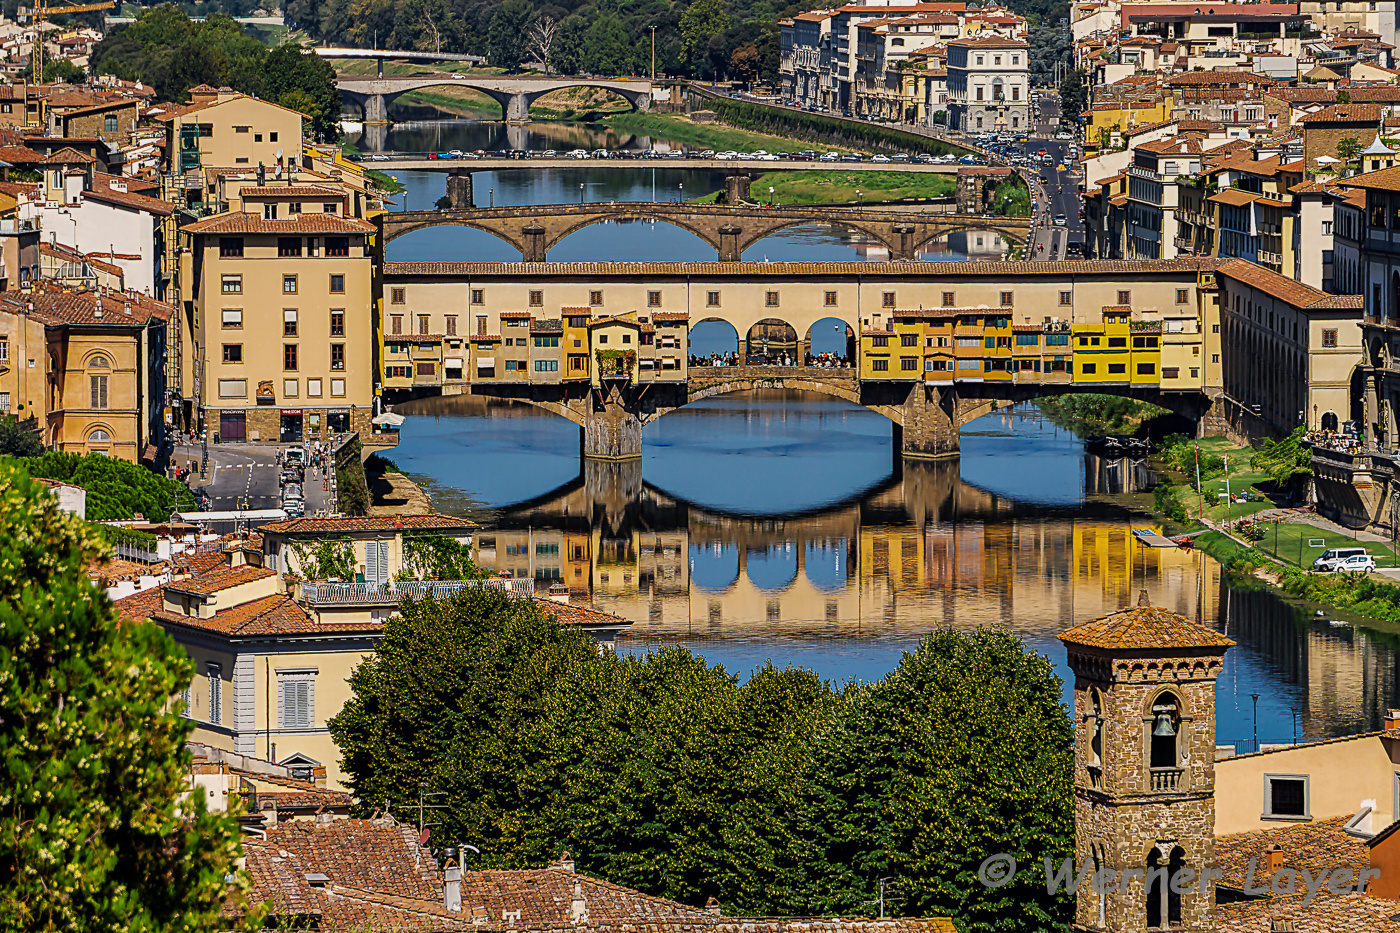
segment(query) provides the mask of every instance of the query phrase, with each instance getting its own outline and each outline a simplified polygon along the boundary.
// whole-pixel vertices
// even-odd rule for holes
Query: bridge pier
[[[581,453],[584,460],[623,461],[633,460],[640,461],[642,454],[642,423],[634,406],[609,399],[600,406],[590,403],[581,428]]]
[[[452,209],[470,209],[474,207],[473,196],[473,175],[469,172],[453,170],[447,178],[446,193]]]
[[[909,261],[917,259],[917,252],[918,246],[916,236],[916,228],[911,224],[896,224],[891,228],[898,238],[897,246],[892,245],[890,257],[892,261]]]
[[[751,177],[746,174],[731,174],[726,177],[726,203],[732,205],[751,200]]]
[[[914,383],[901,405],[904,423],[895,425],[894,434],[896,456],[912,459],[938,459],[960,456],[960,422],[958,401],[954,390]]]
[[[723,262],[739,262],[741,258],[740,236],[743,229],[733,224],[724,224],[718,228],[719,240],[718,261]]]
[[[531,224],[522,228],[522,262],[546,263],[546,232],[544,227],[538,224]]]
[[[369,124],[385,124],[389,122],[387,114],[388,101],[385,95],[380,94],[376,95],[368,95],[364,102],[364,123]]]
[[[505,123],[510,124],[523,124],[529,122],[529,116],[530,96],[523,93],[518,93],[510,96],[507,100],[505,106]]]

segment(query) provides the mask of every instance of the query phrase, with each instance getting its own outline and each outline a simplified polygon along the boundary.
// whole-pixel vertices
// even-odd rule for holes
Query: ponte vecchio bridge
[[[1222,392],[1221,259],[1160,261],[1016,262],[889,262],[385,263],[383,390],[390,399],[429,394],[468,394],[527,402],[579,424],[584,459],[625,460],[641,457],[643,426],[687,404],[720,394],[767,389],[803,390],[833,396],[880,413],[893,423],[895,455],[920,459],[957,456],[961,425],[1000,407],[1048,395],[1088,392],[1138,398],[1177,412],[1213,434],[1230,430],[1236,408]],[[734,329],[737,365],[713,366],[691,357],[691,332],[704,323]],[[846,344],[841,367],[805,365],[820,334]]]
[[[595,203],[538,205],[526,207],[472,208],[389,212],[377,219],[386,243],[414,231],[446,225],[471,227],[491,233],[518,249],[525,263],[545,263],[548,250],[569,235],[596,223],[621,220],[657,220],[686,229],[716,249],[720,262],[739,262],[744,250],[777,231],[797,226],[816,224],[839,224],[858,230],[887,248],[892,260],[913,260],[928,242],[957,231],[980,230],[994,231],[1007,240],[1024,241],[1030,228],[1029,218],[991,217],[969,214],[821,207],[783,207],[735,206],[658,202],[599,202]]]

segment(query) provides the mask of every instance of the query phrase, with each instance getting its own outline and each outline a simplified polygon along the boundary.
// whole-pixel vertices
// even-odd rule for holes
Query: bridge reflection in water
[[[1109,506],[1098,519],[1083,512],[1025,506],[961,481],[958,463],[906,460],[877,488],[818,511],[770,518],[727,513],[694,505],[642,481],[640,462],[585,462],[581,477],[559,490],[506,512],[480,540],[482,562],[495,569],[569,585],[574,597],[635,621],[632,637],[770,630],[787,633],[856,632],[919,633],[940,622],[959,625],[1001,623],[1029,633],[1054,634],[1070,619],[1096,615],[1128,604],[1144,586],[1158,603],[1194,616],[1199,602],[1206,616],[1214,619],[1218,585],[1217,565],[1192,552],[1140,548],[1122,512]],[[1085,487],[1128,493],[1142,473],[1129,461],[1110,461],[1084,454]]]

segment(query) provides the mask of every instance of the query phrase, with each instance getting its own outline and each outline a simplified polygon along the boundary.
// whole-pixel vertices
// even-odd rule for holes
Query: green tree
[[[739,81],[751,83],[757,79],[759,71],[760,59],[757,47],[752,44],[746,44],[735,49],[730,57],[729,66],[730,74]]]
[[[634,659],[599,651],[591,637],[548,620],[534,603],[489,590],[466,591],[448,601],[405,602],[371,657],[351,674],[352,697],[330,724],[356,793],[368,802],[415,797],[420,780],[447,793],[441,837],[478,844],[488,867],[536,867],[567,848],[590,873],[696,905],[715,895],[734,911],[772,912],[796,910],[797,863],[802,854],[794,823],[807,751],[835,698],[810,672],[764,668],[741,687],[733,676],[678,648]]]
[[[805,807],[808,844],[816,854],[810,873],[810,905],[822,914],[867,911],[879,878],[889,878],[902,899],[901,912],[913,916],[954,916],[970,931],[1045,931],[1063,929],[1070,916],[1071,899],[1047,896],[1044,875],[1024,869],[1008,885],[993,889],[977,883],[978,866],[990,855],[1008,853],[1024,868],[1051,858],[1056,865],[1073,853],[1071,725],[1061,702],[1061,684],[1047,658],[1028,651],[1019,639],[1003,630],[981,629],[968,634],[946,628],[933,633],[882,682],[848,689],[834,726],[823,735],[811,759],[810,795]]]
[[[496,10],[490,19],[488,60],[491,64],[511,72],[518,70],[525,54],[528,40],[527,34],[534,15],[532,5],[524,0],[505,0]]]
[[[574,14],[562,19],[551,53],[551,61],[556,72],[565,75],[578,74],[582,69],[583,48],[586,40],[589,23],[582,15]]]
[[[32,417],[22,422],[16,416],[0,417],[0,456],[25,457],[36,457],[41,455],[44,451],[36,420]]]
[[[685,10],[679,21],[679,29],[681,37],[681,56],[687,62],[692,62],[707,52],[712,38],[720,36],[729,29],[730,19],[724,0],[694,0]]]
[[[45,63],[43,70],[43,82],[48,83],[59,82],[71,84],[80,84],[86,79],[86,73],[70,61],[60,59]]]
[[[299,46],[288,43],[269,52],[263,65],[263,74],[268,96],[282,105],[306,114],[311,136],[318,141],[332,141],[340,137],[338,123],[341,106],[334,68],[328,61]]]
[[[1356,158],[1362,147],[1358,139],[1353,137],[1348,137],[1338,141],[1336,148],[1337,157],[1344,162],[1348,162]]]
[[[587,31],[582,50],[582,66],[586,72],[603,75],[619,75],[628,73],[632,70],[634,59],[634,48],[626,29],[619,17],[610,12],[597,17]]]
[[[174,511],[193,511],[196,506],[192,495],[185,486],[128,461],[96,454],[81,455],[65,452],[48,452],[22,462],[31,476],[71,483],[87,490],[86,513],[89,519],[95,521],[131,519],[137,512],[152,518],[164,518]]]
[[[238,831],[231,818],[206,812],[203,796],[185,797],[189,758],[183,747],[194,725],[171,708],[194,674],[186,654],[151,623],[120,625],[109,600],[91,585],[85,570],[105,550],[80,521],[58,511],[54,499],[13,464],[0,464],[0,567],[0,651],[5,675],[0,684],[0,748],[5,749],[0,796],[0,927],[11,930],[218,930],[226,925],[220,913],[228,887],[225,880],[239,854]]]
[[[1085,108],[1087,99],[1084,84],[1084,70],[1075,68],[1069,71],[1061,82],[1060,88],[1061,112],[1064,119],[1074,122]]]
[[[1277,440],[1268,437],[1260,443],[1258,451],[1251,457],[1250,465],[1267,473],[1280,488],[1286,487],[1297,477],[1311,475],[1312,471],[1311,449],[1303,445],[1304,426],[1296,427],[1287,437]]]
[[[1344,89],[1337,91],[1335,103],[1340,104],[1347,104],[1351,102],[1349,92]]]

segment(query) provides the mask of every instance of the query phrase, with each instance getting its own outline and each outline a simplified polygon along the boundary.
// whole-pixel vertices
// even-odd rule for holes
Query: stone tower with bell
[[[1234,641],[1175,612],[1147,605],[1145,590],[1136,606],[1084,623],[1061,634],[1074,675],[1075,763],[1075,856],[1077,869],[1086,864],[1109,883],[1082,883],[1076,894],[1075,930],[1122,933],[1158,930],[1210,931],[1215,884],[1201,878],[1214,865],[1215,688],[1226,651]]]

